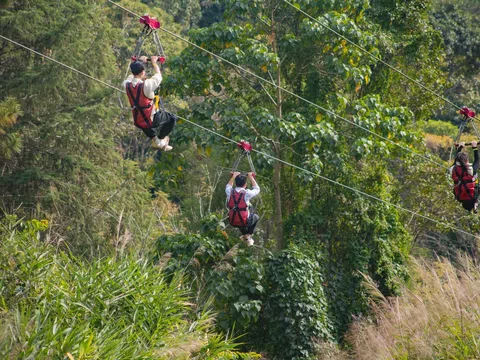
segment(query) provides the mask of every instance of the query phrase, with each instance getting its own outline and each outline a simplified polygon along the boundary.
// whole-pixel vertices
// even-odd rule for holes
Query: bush
[[[285,230],[286,236],[317,260],[324,282],[323,290],[328,303],[329,318],[334,326],[333,336],[339,341],[348,329],[353,315],[358,316],[368,310],[369,296],[362,284],[363,279],[360,273],[369,274],[379,285],[382,292],[387,296],[395,294],[399,291],[402,281],[408,279],[405,263],[409,239],[396,210],[386,205],[373,202],[357,196],[343,199],[340,195],[324,196],[329,201],[320,200],[294,215],[286,221]]]
[[[263,299],[265,292],[263,285],[264,279],[264,274],[263,263],[254,257],[251,249],[247,249],[236,247],[235,246],[213,270],[209,284],[210,293],[215,299],[216,308],[219,313],[218,322],[222,330],[228,330],[232,328],[241,333],[248,333],[247,338],[253,342],[258,339],[258,322],[263,304]]]
[[[458,127],[454,125],[449,122],[437,120],[430,120],[420,124],[420,128],[426,133],[435,135],[440,136],[447,136],[453,139],[457,136],[458,131]]]
[[[156,262],[161,262],[165,258],[169,260],[166,269],[169,273],[174,273],[180,269],[187,270],[188,281],[193,284],[193,289],[200,304],[209,304],[212,298],[217,313],[217,324],[220,330],[230,333],[234,330],[238,333],[244,335],[243,340],[252,344],[257,343],[260,336],[258,322],[263,305],[264,283],[262,253],[256,254],[256,250],[252,248],[247,248],[242,244],[234,245],[225,232],[223,225],[216,216],[212,215],[202,220],[202,233],[166,235],[161,237],[157,240],[156,253],[154,257]]]
[[[208,312],[194,313],[187,297],[189,290],[184,284],[183,277],[177,273],[171,274],[168,282],[160,268],[151,266],[146,260],[132,257],[118,259],[114,258],[97,259],[89,263],[76,259],[41,242],[38,238],[38,232],[45,229],[48,224],[36,220],[23,223],[9,216],[0,223],[0,322],[0,358],[47,359],[72,357],[76,359],[163,359],[180,358],[217,359],[255,358],[257,354],[242,354],[237,351],[237,344],[211,332],[212,314]]]
[[[293,247],[269,258],[266,264],[266,299],[264,315],[264,321],[267,331],[267,344],[273,359],[306,359],[314,355],[315,340],[319,338],[326,339],[330,338],[331,327],[327,317],[327,303],[323,292],[319,264]]]
[[[159,262],[168,253],[168,267],[169,271],[183,270],[187,269],[199,271],[205,271],[211,269],[216,263],[220,261],[225,254],[233,245],[224,229],[225,225],[217,215],[213,214],[203,219],[201,227],[201,232],[192,234],[174,234],[164,235],[158,238],[156,242],[156,247],[153,256],[154,261]]]

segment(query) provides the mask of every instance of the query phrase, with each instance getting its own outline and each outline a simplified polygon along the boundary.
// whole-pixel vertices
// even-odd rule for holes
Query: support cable
[[[321,110],[326,113],[331,115],[335,118],[338,118],[375,136],[393,145],[397,146],[410,153],[416,156],[447,170],[449,168],[443,164],[436,161],[425,155],[416,152],[404,145],[398,143],[388,138],[378,134],[346,118],[339,115],[334,112],[323,107],[289,90],[248,70],[239,65],[232,62],[180,36],[160,26],[159,30],[160,30],[182,41],[183,41],[196,48],[207,53],[212,56],[260,80],[273,86],[278,89],[295,97],[300,100],[305,102]],[[111,0],[106,0],[109,2],[127,12],[141,19],[141,16]]]
[[[424,90],[430,93],[436,97],[453,106],[458,110],[462,110],[462,108],[443,96],[426,86],[421,83],[388,63],[359,45],[327,25],[321,22],[303,10],[293,4],[287,0],[282,0],[287,4],[310,19],[324,28],[328,30],[355,47],[363,52],[375,60],[381,63],[399,74],[415,84]],[[475,119],[480,120],[478,117],[474,117]]]
[[[324,176],[286,161],[277,158],[271,155],[261,151],[253,149],[252,151],[273,160],[307,173],[313,176],[329,182],[366,197],[396,208],[397,209],[406,212],[434,223],[475,238],[477,237],[475,234],[468,232],[449,224],[440,221],[393,203],[382,199],[376,196],[367,193]],[[32,49],[10,39],[0,35],[1,38],[56,63],[61,66],[106,86],[117,91],[124,93],[124,90],[111,85],[101,80],[80,71]],[[240,143],[215,131],[205,127],[190,120],[179,116],[180,119],[190,124],[213,134],[227,141],[237,145]]]

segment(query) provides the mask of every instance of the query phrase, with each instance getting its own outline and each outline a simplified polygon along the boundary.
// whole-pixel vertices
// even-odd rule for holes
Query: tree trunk
[[[281,190],[281,174],[282,164],[277,161],[274,166],[274,174],[273,181],[275,205],[275,220],[277,244],[277,250],[281,250],[284,248],[283,235],[283,220],[282,213]],[[278,52],[276,40],[274,15],[274,11],[272,8],[271,15],[271,34],[273,51],[278,57]],[[276,94],[276,115],[280,120],[282,117],[282,94],[281,89],[277,87]],[[277,158],[281,159],[281,154],[280,145],[277,141],[274,146],[274,151]],[[277,71],[277,85],[281,87],[281,64],[278,64]]]
[[[277,244],[277,250],[281,250],[284,248],[283,237],[283,222],[282,213],[281,190],[281,184],[280,186],[281,178],[281,170],[282,164],[277,161],[274,165],[274,169],[273,184],[274,188],[275,210],[275,221]],[[277,143],[275,146],[275,156],[280,159],[281,153]]]

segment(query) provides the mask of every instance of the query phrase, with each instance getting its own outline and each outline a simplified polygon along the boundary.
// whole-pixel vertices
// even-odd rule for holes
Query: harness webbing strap
[[[459,127],[459,131],[450,150],[449,160],[451,163],[453,152],[454,152],[455,144],[458,143],[461,137],[466,126],[468,121],[468,117],[464,117]]]
[[[240,211],[244,211],[248,210],[248,207],[242,208],[237,207],[242,200],[243,199],[244,201],[245,193],[246,192],[243,192],[239,193],[238,199],[236,199],[235,194],[235,189],[232,189],[232,193],[234,205],[233,209],[231,209],[234,213],[234,218],[233,216],[232,223],[236,215],[240,220],[240,221],[243,225],[244,226],[248,226],[240,215]]]
[[[235,172],[244,156],[245,157],[246,157],[248,161],[250,167],[250,171],[254,173],[256,173],[253,162],[251,157],[250,152],[242,151],[242,152],[239,156],[234,163],[234,164],[232,167],[232,172]]]
[[[475,182],[473,179],[469,181],[463,181],[463,177],[465,173],[465,170],[462,166],[462,171],[461,175],[459,174],[458,169],[458,165],[456,165],[455,168],[455,172],[457,176],[458,180],[459,179],[457,184],[455,185],[459,186],[463,185],[464,188],[471,200],[475,200],[475,197],[470,194],[470,191],[468,187],[467,188],[467,183],[473,183]],[[460,193],[459,191],[457,198],[458,200],[460,197]]]
[[[133,86],[131,82],[127,84],[127,92],[128,90],[130,96],[134,103],[133,106],[132,110],[134,110],[134,118],[136,121],[139,112],[140,114],[144,120],[147,126],[151,125],[151,121],[146,115],[143,110],[149,108],[153,105],[143,106],[143,107],[139,105],[139,101],[143,90],[143,83],[138,84],[137,89],[136,95],[134,97],[132,88]]]
[[[476,135],[479,140],[480,138],[480,134],[476,125],[474,121],[472,121],[472,126]]]

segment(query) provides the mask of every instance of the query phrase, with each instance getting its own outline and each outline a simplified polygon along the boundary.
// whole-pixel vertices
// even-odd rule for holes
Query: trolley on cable
[[[161,26],[160,21],[156,18],[145,15],[140,18],[140,23],[144,25],[144,26],[137,40],[135,48],[131,58],[132,61],[136,61],[140,56],[143,45],[146,39],[151,35],[156,48],[157,55],[159,58],[159,62],[163,65],[166,61],[166,56],[162,44],[158,35],[157,31]]]

